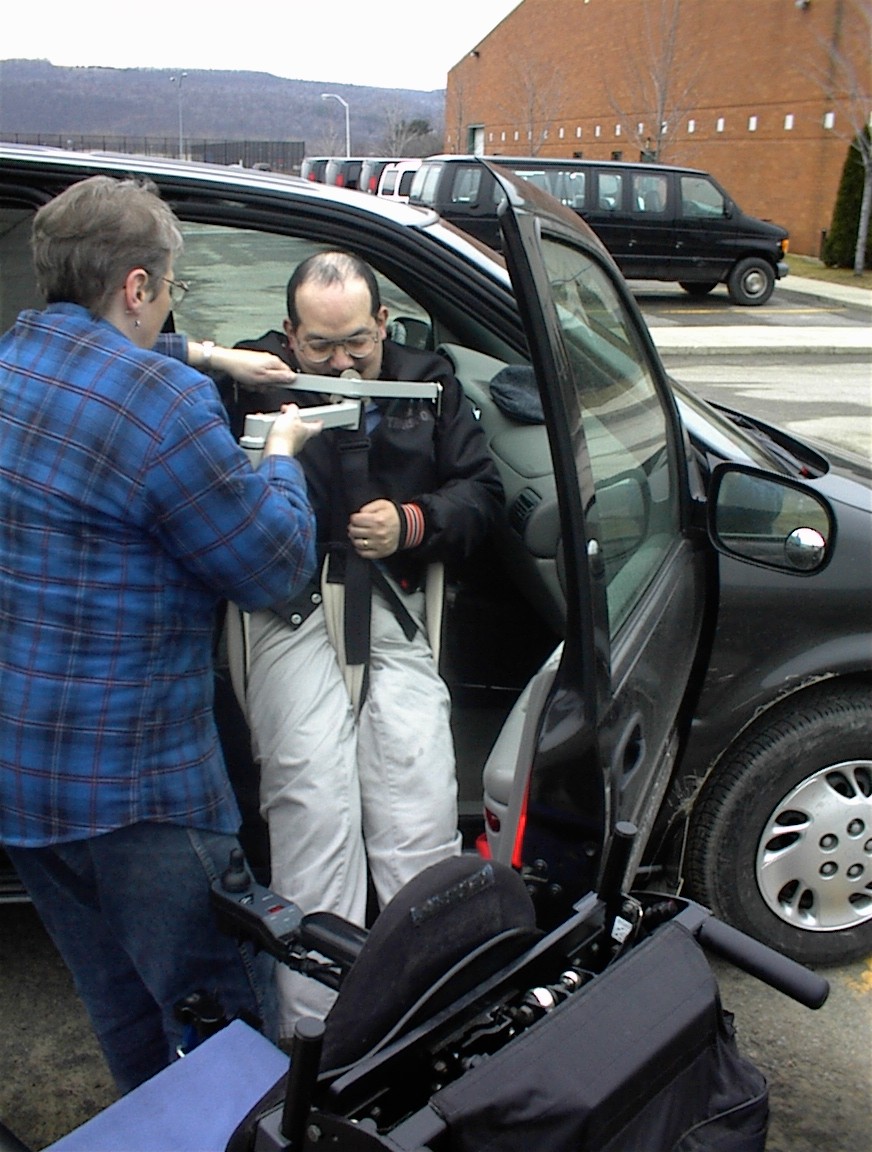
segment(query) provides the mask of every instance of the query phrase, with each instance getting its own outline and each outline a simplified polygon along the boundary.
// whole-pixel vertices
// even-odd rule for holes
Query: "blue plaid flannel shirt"
[[[160,351],[141,351],[112,326],[76,305],[62,304],[22,314],[0,344],[0,842],[27,847],[86,838],[140,821],[158,821],[235,832],[240,816],[226,775],[212,713],[212,649],[214,609],[222,597],[254,610],[282,601],[298,592],[315,571],[314,522],[301,469],[294,459],[272,456],[255,473],[232,436],[213,382],[162,351],[185,356],[184,337],[161,337]]]

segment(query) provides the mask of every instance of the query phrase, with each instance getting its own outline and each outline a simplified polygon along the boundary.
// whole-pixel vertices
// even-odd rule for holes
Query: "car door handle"
[[[646,754],[646,744],[643,732],[642,719],[640,713],[635,713],[627,724],[616,745],[613,760],[614,767],[625,777],[629,776],[644,762]]]

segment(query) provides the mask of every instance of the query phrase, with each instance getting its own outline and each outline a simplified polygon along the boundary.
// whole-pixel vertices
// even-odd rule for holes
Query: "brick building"
[[[872,113],[872,0],[524,0],[450,72],[447,81],[445,151],[637,160],[640,155],[709,170],[749,213],[778,221],[790,230],[792,252],[819,255],[822,234],[830,225],[834,201],[849,143]]]

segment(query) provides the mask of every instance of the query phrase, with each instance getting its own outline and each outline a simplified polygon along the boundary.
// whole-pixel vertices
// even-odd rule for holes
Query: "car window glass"
[[[44,300],[37,286],[30,248],[31,225],[34,213],[31,208],[16,206],[0,207],[0,332],[4,332],[14,323],[19,312],[26,308],[43,307]]]
[[[287,282],[293,270],[304,258],[325,247],[309,240],[251,229],[199,223],[182,222],[185,249],[175,269],[178,278],[187,280],[192,286],[174,316],[176,329],[197,338],[206,334],[220,344],[230,346],[242,340],[255,338],[270,330],[279,330],[286,314],[285,297]],[[400,316],[410,316],[429,322],[429,317],[420,306],[390,280],[376,270],[382,301],[387,306],[390,320]]]
[[[452,204],[473,204],[478,202],[481,184],[485,169],[477,165],[473,166],[461,166],[456,167],[450,198]]]
[[[661,215],[665,213],[667,206],[667,176],[660,174],[640,173],[632,173],[632,205],[634,210],[648,215]]]
[[[600,210],[613,211],[620,209],[622,205],[624,175],[620,173],[608,172],[599,172],[598,177],[598,191],[597,206]]]
[[[595,507],[587,510],[589,539],[595,539],[605,568],[610,629],[613,634],[619,629],[661,565],[678,531],[678,502],[666,412],[651,375],[648,360],[627,317],[622,302],[605,272],[584,253],[555,241],[543,240],[543,252],[571,369],[583,437],[575,436],[577,468],[584,469],[589,459],[596,493]]]
[[[437,194],[439,181],[443,170],[443,165],[439,164],[425,165],[416,172],[410,194],[413,198],[429,204],[435,203]]]
[[[680,176],[682,215],[686,218],[700,218],[723,217],[725,208],[724,196],[714,184],[703,176]]]

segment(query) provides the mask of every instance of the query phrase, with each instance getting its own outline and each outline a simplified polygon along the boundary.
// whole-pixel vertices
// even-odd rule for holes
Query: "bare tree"
[[[609,100],[629,138],[646,158],[653,161],[665,159],[676,130],[686,117],[693,104],[693,92],[704,65],[704,57],[697,52],[692,58],[681,54],[680,45],[682,0],[644,0],[639,6],[640,20],[639,49],[626,52],[625,86],[622,92],[608,91]]]
[[[511,93],[513,98],[510,104],[501,104],[500,111],[508,122],[518,124],[525,130],[529,154],[536,157],[548,138],[555,119],[559,116],[566,102],[565,88],[560,69],[555,67],[553,61],[535,61],[526,56],[518,54],[511,60],[510,69],[512,77]]]
[[[832,38],[826,41],[819,39],[823,52],[824,63],[816,67],[806,64],[804,70],[817,81],[828,103],[835,104],[844,115],[848,128],[841,129],[838,117],[834,117],[833,129],[836,134],[848,139],[865,173],[854,256],[854,275],[862,275],[865,267],[865,256],[872,212],[872,140],[868,129],[872,120],[872,79],[869,68],[870,48],[872,44],[872,0],[841,0],[836,9]]]
[[[386,130],[383,139],[384,156],[403,157],[413,157],[430,155],[437,151],[440,145],[440,134],[433,130],[428,120],[420,118],[407,119],[402,109],[396,104],[385,111]]]

